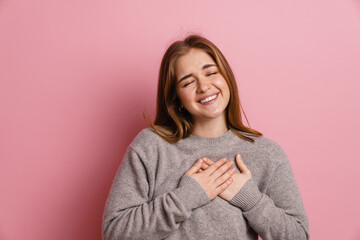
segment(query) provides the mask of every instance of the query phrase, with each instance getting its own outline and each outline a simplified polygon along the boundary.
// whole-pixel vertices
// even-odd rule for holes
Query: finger
[[[213,164],[204,171],[205,172],[209,175],[213,173],[215,171],[222,165],[226,162],[226,158],[221,158],[223,159],[220,159]]]
[[[207,169],[209,166],[207,163],[203,162],[201,168],[203,170]]]
[[[242,174],[243,173],[250,173],[250,171],[247,167],[242,159],[240,154],[237,154],[236,157],[236,161],[237,165],[239,168]]]
[[[228,161],[223,164],[211,174],[210,175],[210,176],[214,181],[222,175],[232,166],[233,166],[234,162],[232,161]]]
[[[210,159],[206,157],[202,158],[204,159],[204,163],[205,162],[209,165],[211,165],[215,163],[215,162]]]
[[[189,176],[193,175],[193,174],[198,172],[201,167],[203,160],[204,159],[199,159],[185,174]]]
[[[231,177],[229,177],[226,181],[216,188],[216,191],[217,195],[221,193],[228,188],[233,181],[233,178]]]
[[[234,167],[233,167],[227,171],[222,175],[214,181],[215,186],[218,186],[222,184],[227,180],[233,175],[234,175],[236,171]]]

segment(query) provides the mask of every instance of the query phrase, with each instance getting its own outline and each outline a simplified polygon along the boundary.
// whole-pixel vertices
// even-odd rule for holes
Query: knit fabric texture
[[[258,234],[263,240],[274,239],[309,239],[308,222],[306,214],[294,176],[286,154],[276,142],[265,137],[253,137],[254,143],[241,139],[230,130],[220,137],[214,138],[208,138],[191,135],[173,144],[168,143],[150,129],[146,128],[139,133],[129,146],[114,179],[107,201],[103,217],[103,239],[197,239],[249,239],[253,240],[258,239]],[[215,161],[225,156],[228,160],[234,160],[237,153],[241,154],[243,160],[252,173],[252,177],[234,197],[230,202],[225,200],[218,196],[211,201],[198,182],[185,174],[199,158],[207,157]],[[240,172],[235,163],[236,171]]]

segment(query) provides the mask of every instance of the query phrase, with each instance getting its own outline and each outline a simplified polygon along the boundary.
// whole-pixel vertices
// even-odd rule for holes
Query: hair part
[[[177,41],[171,44],[165,53],[162,59],[159,74],[157,94],[156,116],[154,123],[146,119],[151,128],[160,136],[169,143],[174,143],[189,136],[193,129],[192,115],[189,112],[180,110],[181,102],[177,95],[177,81],[175,71],[175,65],[177,60],[194,48],[205,51],[214,61],[217,65],[221,74],[227,82],[230,92],[230,97],[228,105],[226,108],[226,124],[235,134],[241,138],[250,142],[254,142],[253,137],[259,137],[263,134],[251,128],[245,113],[240,103],[237,85],[234,75],[227,61],[219,49],[211,42],[205,38],[198,35],[190,35],[182,41]],[[242,122],[242,112],[249,127],[246,127]]]

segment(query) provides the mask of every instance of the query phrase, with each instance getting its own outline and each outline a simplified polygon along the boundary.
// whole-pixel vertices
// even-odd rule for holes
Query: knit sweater
[[[240,138],[230,130],[220,137],[214,138],[208,138],[191,135],[173,144],[167,142],[148,128],[142,130],[135,138],[128,148],[118,171],[114,179],[107,201],[103,217],[103,238],[107,240],[114,239],[240,239],[257,239],[259,234],[264,240],[271,239],[309,239],[307,217],[293,173],[286,154],[276,142],[265,137],[251,137],[256,141],[252,143]],[[200,157],[207,157],[215,161],[226,156],[227,160],[235,160],[236,153],[240,153],[245,164],[252,173],[252,177],[233,198],[230,203],[218,196],[211,201],[198,182],[191,177],[184,174]]]

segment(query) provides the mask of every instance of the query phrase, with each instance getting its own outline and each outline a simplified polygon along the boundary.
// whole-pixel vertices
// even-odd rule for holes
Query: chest
[[[186,151],[176,148],[169,148],[160,150],[157,156],[148,168],[148,178],[150,189],[150,197],[153,198],[162,194],[176,189],[182,176],[192,167],[199,158],[207,157],[215,161],[224,157],[235,162],[235,157],[237,153],[240,153],[245,163],[252,173],[254,178],[260,183],[267,182],[264,178],[268,178],[271,174],[271,168],[269,168],[269,159],[264,158],[260,158],[256,152],[236,146],[230,146],[227,148],[196,148]],[[267,187],[263,184],[259,184],[259,187],[263,188]],[[235,163],[235,168],[237,172],[240,172]]]

